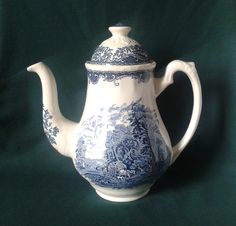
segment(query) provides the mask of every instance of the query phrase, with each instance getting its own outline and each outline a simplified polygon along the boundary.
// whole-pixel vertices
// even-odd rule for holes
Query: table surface
[[[133,1],[81,1],[76,0],[62,1],[47,1],[14,0],[0,2],[0,101],[1,105],[0,118],[0,226],[55,225],[207,225],[235,225],[236,193],[236,138],[236,109],[235,105],[236,93],[236,5],[234,0],[224,1],[219,0],[205,1]],[[24,69],[28,66],[39,61],[45,61],[52,69],[57,80],[61,110],[65,116],[75,121],[79,121],[85,103],[87,80],[84,62],[90,58],[96,46],[111,35],[106,28],[119,22],[132,26],[130,36],[140,42],[157,64],[156,74],[162,74],[168,62],[177,59],[195,62],[202,85],[203,95],[203,111],[198,129],[190,143],[179,158],[157,182],[146,197],[130,203],[114,203],[101,199],[84,179],[74,169],[71,159],[61,156],[51,147],[43,133],[41,117],[41,86],[38,78]],[[176,77],[174,85],[168,88],[156,101],[174,145],[180,138],[186,129],[191,114],[192,102],[192,93],[189,80],[180,73]]]

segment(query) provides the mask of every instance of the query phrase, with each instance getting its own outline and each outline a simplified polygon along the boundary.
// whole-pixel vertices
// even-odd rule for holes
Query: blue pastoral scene
[[[161,176],[170,164],[171,158],[171,153],[164,141],[159,130],[156,110],[148,108],[142,102],[140,98],[139,100],[128,104],[124,104],[120,106],[113,105],[106,109],[102,108],[90,117],[81,122],[81,131],[78,135],[78,139],[74,161],[75,166],[79,173],[90,182],[99,186],[119,189],[126,188],[130,188],[141,185],[154,183],[156,179]]]

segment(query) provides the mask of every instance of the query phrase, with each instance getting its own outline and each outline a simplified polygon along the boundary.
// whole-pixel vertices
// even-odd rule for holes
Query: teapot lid
[[[93,54],[90,61],[86,62],[86,68],[92,70],[96,68],[96,70],[105,66],[110,66],[115,69],[121,67],[114,67],[117,66],[125,66],[126,68],[129,66],[134,66],[145,69],[145,65],[150,67],[150,64],[154,67],[155,62],[151,61],[148,55],[138,42],[128,37],[128,33],[131,31],[131,27],[118,24],[118,25],[110,27],[109,26],[109,30],[112,34],[112,36],[100,44]]]

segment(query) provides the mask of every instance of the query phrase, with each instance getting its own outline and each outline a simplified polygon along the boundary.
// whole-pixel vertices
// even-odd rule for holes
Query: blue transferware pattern
[[[53,116],[50,114],[48,109],[45,109],[44,104],[43,107],[43,125],[44,131],[50,143],[55,145],[57,144],[56,141],[57,133],[58,135],[59,131],[58,127],[54,126],[53,126],[52,122]]]
[[[107,109],[101,108],[99,112],[82,122],[81,127],[82,131],[79,135],[76,150],[76,156],[74,162],[76,168],[80,174],[91,182],[103,187],[107,187],[119,189],[124,188],[132,188],[138,185],[152,183],[170,166],[171,154],[161,135],[159,130],[157,117],[155,109],[150,109],[143,104],[141,99],[130,104],[124,104],[121,106],[113,105]],[[90,158],[86,155],[90,150],[101,151],[99,146],[95,141],[104,129],[106,132],[106,138],[104,141],[98,140],[103,143],[104,151],[103,157],[94,159]],[[104,117],[106,118],[103,122]]]
[[[117,87],[119,84],[118,80],[123,79],[121,78],[130,77],[131,79],[135,79],[139,82],[138,83],[144,82],[148,82],[150,79],[150,74],[151,72],[147,70],[145,71],[139,71],[121,72],[112,72],[96,71],[88,70],[87,73],[89,79],[89,83],[96,84],[98,83],[99,79],[102,79],[102,81],[113,82]]]
[[[104,46],[100,46],[97,48],[92,56],[91,61],[88,63],[95,64],[103,64],[122,65],[131,65],[148,63],[151,61],[150,60],[147,53],[143,50],[141,46],[137,45],[130,45],[120,48],[114,49]]]

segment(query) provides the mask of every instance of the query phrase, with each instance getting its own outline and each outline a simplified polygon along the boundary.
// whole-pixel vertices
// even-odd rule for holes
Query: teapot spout
[[[65,118],[61,113],[59,108],[58,101],[57,88],[55,78],[52,72],[48,66],[42,62],[40,62],[35,64],[28,67],[27,69],[29,72],[33,72],[37,73],[40,78],[42,86],[43,118],[43,125],[44,131],[49,141],[54,148],[60,153],[65,156],[72,157],[74,149],[74,140],[75,130],[78,125],[78,123],[73,122]]]

